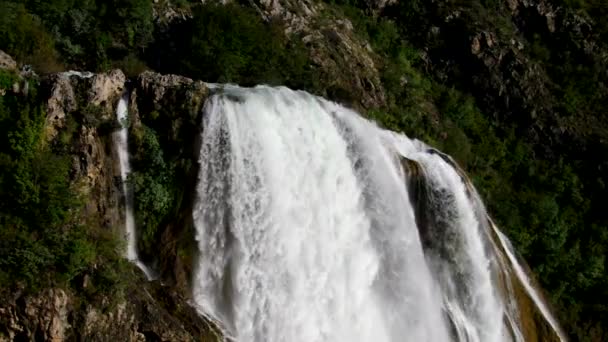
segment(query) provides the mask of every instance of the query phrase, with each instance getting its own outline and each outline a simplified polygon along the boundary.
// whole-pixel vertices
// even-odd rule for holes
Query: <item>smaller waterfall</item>
[[[127,248],[126,255],[127,259],[135,264],[145,273],[147,278],[151,280],[155,278],[153,272],[144,263],[140,261],[137,249],[137,239],[133,209],[133,196],[132,192],[129,188],[127,180],[131,169],[129,158],[128,145],[128,126],[126,122],[128,115],[128,104],[129,98],[127,92],[119,101],[116,111],[116,116],[121,128],[115,135],[115,140],[119,161],[123,192],[125,199],[125,230],[127,242]]]
[[[548,308],[538,292],[532,284],[528,276],[518,261],[516,257],[511,243],[501,231],[492,223],[492,228],[496,233],[505,252],[508,258],[511,263],[516,275],[528,294],[539,310],[545,319],[557,334],[561,341],[568,341],[561,329],[557,321]]]

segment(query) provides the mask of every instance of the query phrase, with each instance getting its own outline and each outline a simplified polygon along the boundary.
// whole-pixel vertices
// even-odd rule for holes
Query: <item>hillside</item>
[[[192,160],[200,111],[208,91],[201,82],[282,85],[307,91],[350,106],[387,128],[419,138],[454,157],[478,189],[496,223],[505,231],[544,289],[569,337],[575,341],[603,341],[608,339],[608,276],[605,270],[608,245],[608,215],[603,206],[608,165],[607,71],[608,6],[599,1],[529,0],[425,1],[336,0],[332,1],[250,0],[218,4],[213,1],[53,1],[0,1],[0,49],[12,57],[0,55],[0,118],[2,130],[0,192],[0,279],[1,295],[13,302],[46,291],[67,291],[75,304],[114,307],[103,300],[112,292],[129,299],[139,276],[118,252],[117,230],[121,199],[114,166],[107,163],[115,102],[125,88],[137,90],[130,103],[139,120],[131,123],[136,218],[140,227],[139,249],[143,260],[155,264],[168,289],[152,290],[155,298],[166,298],[162,291],[176,291],[177,308],[186,301],[194,247],[186,236],[193,235],[189,211],[192,199],[184,190],[196,182]],[[95,71],[95,81],[56,74],[69,69]],[[202,320],[185,329],[190,333],[206,329]],[[4,327],[10,309],[3,307],[0,316]],[[84,287],[91,280],[95,288]]]

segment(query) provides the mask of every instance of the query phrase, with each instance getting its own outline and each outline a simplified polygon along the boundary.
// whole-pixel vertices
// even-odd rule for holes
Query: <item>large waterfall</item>
[[[524,341],[529,334],[522,320],[521,301],[514,294],[521,288],[526,297],[552,327],[555,340],[564,340],[559,327],[514,256],[507,240],[491,223],[474,188],[451,159],[421,142],[380,128],[350,110],[303,92],[261,86],[251,89],[232,87],[220,88],[205,104],[201,142],[199,181],[193,214],[200,254],[193,283],[194,300],[203,313],[219,322],[229,337],[242,342],[320,342],[467,341],[471,342]]]

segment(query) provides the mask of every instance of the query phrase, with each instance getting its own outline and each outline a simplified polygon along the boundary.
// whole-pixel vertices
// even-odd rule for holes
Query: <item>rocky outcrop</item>
[[[32,340],[37,337],[38,339],[48,341],[64,341],[66,338],[66,333],[71,327],[68,321],[68,305],[70,301],[66,292],[60,289],[49,289],[36,296],[29,296],[13,298],[9,303],[4,303],[0,310],[0,321],[3,326],[4,331],[0,330],[0,341]]]
[[[174,201],[178,206],[172,215],[163,222],[156,237],[157,242],[155,246],[163,246],[158,250],[141,250],[142,257],[153,261],[158,264],[163,281],[183,291],[189,291],[189,283],[193,270],[193,256],[197,253],[191,216],[194,192],[190,190],[196,187],[198,171],[198,141],[201,131],[200,123],[204,104],[210,92],[205,83],[176,75],[162,75],[150,72],[143,72],[134,84],[131,94],[130,112],[133,122],[129,133],[134,137],[142,136],[142,126],[150,127],[156,132],[168,163],[174,166],[175,173],[174,177],[177,190]]]
[[[182,21],[191,18],[192,14],[189,8],[177,6],[173,4],[169,1],[164,1],[154,0],[153,5],[153,16],[156,23],[160,26],[165,27],[171,24],[176,21]]]
[[[381,10],[390,5],[392,5],[396,4],[399,0],[366,0],[367,5],[372,9],[381,11]]]
[[[72,72],[65,72],[51,75],[45,80],[46,88],[50,89],[50,93],[47,104],[47,121],[45,126],[47,133],[47,139],[54,139],[59,131],[65,128],[66,124],[66,113],[71,113],[86,108],[97,107],[99,116],[88,119],[105,120],[111,120],[113,116],[114,105],[123,93],[126,79],[125,75],[119,70],[114,70],[107,73],[95,74]]]
[[[57,288],[47,289],[35,295],[29,295],[18,293],[5,300],[0,307],[0,342],[35,340],[57,342],[71,340],[96,341],[220,341],[220,333],[213,325],[200,318],[196,310],[188,305],[186,300],[174,291],[140,279],[141,283],[129,290],[127,299],[104,297],[95,305],[83,301],[80,294]]]
[[[556,28],[555,19],[557,15],[557,11],[554,5],[548,1],[544,0],[508,0],[507,3],[510,10],[511,10],[514,17],[518,16],[520,11],[530,10],[535,11],[538,16],[544,18],[547,28],[551,32],[555,32]]]
[[[176,175],[192,188],[196,180],[196,168],[195,141],[200,132],[199,121],[208,90],[204,83],[177,76],[145,72],[131,85],[120,70],[97,74],[70,72],[49,75],[39,79],[16,75],[17,84],[34,82],[46,110],[44,133],[45,143],[51,146],[61,146],[72,160],[70,178],[85,204],[83,214],[79,215],[81,224],[97,231],[111,232],[116,236],[124,235],[124,200],[120,182],[120,173],[113,137],[118,127],[115,117],[116,104],[126,91],[130,96],[130,116],[132,131],[144,124],[156,127],[165,141],[179,159],[175,165]],[[161,230],[157,246],[162,246],[159,258],[163,286],[158,282],[147,282],[133,265],[126,271],[134,274],[119,274],[126,289],[98,292],[94,277],[85,275],[83,279],[74,280],[69,288],[48,288],[33,292],[23,289],[9,293],[0,292],[0,341],[38,340],[53,341],[79,340],[94,341],[220,341],[218,330],[189,304],[189,279],[192,272],[192,260],[184,260],[183,253],[178,256],[178,248],[186,248],[176,241],[194,241],[193,231],[186,229],[190,211],[190,192],[183,189],[183,206],[176,217],[169,218]]]
[[[411,42],[424,52],[424,67],[440,81],[465,90],[475,96],[482,111],[494,120],[516,122],[527,139],[537,142],[543,154],[548,156],[556,149],[564,135],[579,137],[589,133],[588,127],[600,126],[563,116],[555,115],[563,101],[555,95],[564,93],[563,84],[555,84],[555,70],[550,70],[551,65],[559,65],[559,57],[554,61],[545,61],[531,50],[536,49],[542,54],[544,48],[551,56],[565,50],[603,71],[607,54],[593,36],[590,21],[578,13],[557,6],[547,0],[509,0],[494,7],[477,6],[473,4],[454,2],[426,2],[420,11],[425,14],[412,29]],[[400,11],[390,4],[383,13],[389,17]],[[606,87],[600,81],[598,87]],[[597,120],[588,116],[586,120]]]
[[[0,69],[12,70],[13,71],[17,70],[17,64],[15,60],[9,55],[4,52],[4,51],[0,50]]]
[[[183,111],[195,119],[199,115],[208,94],[208,90],[206,84],[201,81],[196,81],[182,76],[174,75],[162,75],[151,72],[144,72],[138,77],[136,85],[133,91],[143,101],[138,101],[138,105],[144,106],[147,111],[164,111],[174,119],[179,119],[178,115]]]
[[[95,201],[87,201],[85,207],[86,224],[99,224],[104,227],[114,229],[121,227],[121,191],[117,182],[120,172],[115,158],[111,133],[114,122],[114,112],[116,104],[125,89],[125,76],[119,69],[105,73],[92,75],[87,73],[67,72],[51,75],[43,79],[41,87],[48,97],[46,108],[45,139],[52,145],[57,138],[71,140],[72,172],[74,181],[83,198],[95,198]]]
[[[344,16],[322,2],[307,0],[303,1],[285,0],[260,0],[256,2],[262,13],[266,18],[283,21],[286,34],[292,39],[302,40],[307,48],[314,66],[320,73],[318,82],[323,85],[325,91],[324,96],[363,109],[379,108],[385,105],[386,98],[375,60],[375,56],[369,44],[355,33],[352,23]],[[377,5],[386,5],[388,1],[376,1]]]

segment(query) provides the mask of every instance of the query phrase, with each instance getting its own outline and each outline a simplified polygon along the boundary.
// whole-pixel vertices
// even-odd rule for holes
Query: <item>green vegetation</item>
[[[602,0],[556,0],[551,2],[562,7],[557,16],[566,16],[556,32],[550,32],[534,8],[520,9],[516,20],[503,2],[492,0],[461,2],[401,1],[380,13],[372,12],[364,0],[325,0],[332,10],[350,18],[358,35],[369,41],[376,54],[388,105],[366,113],[385,127],[419,138],[454,156],[467,171],[487,203],[490,212],[529,263],[557,307],[571,337],[577,340],[600,340],[608,323],[608,276],[606,269],[608,246],[608,215],[604,207],[608,148],[606,48],[608,40],[608,6]],[[286,38],[281,21],[264,21],[255,10],[237,1],[225,6],[184,0],[174,2],[181,8],[191,8],[194,17],[165,27],[153,24],[152,0],[103,0],[0,0],[0,48],[41,73],[70,68],[101,70],[120,66],[132,77],[147,68],[216,82],[281,84],[318,93],[326,85],[318,84],[317,71],[298,35]],[[36,286],[52,282],[68,283],[84,274],[99,260],[110,260],[102,265],[117,264],[116,244],[110,235],[77,220],[81,202],[71,185],[69,153],[76,124],[99,125],[93,108],[83,112],[82,123],[71,122],[55,143],[49,145],[41,138],[44,115],[33,83],[29,97],[8,93],[0,99],[0,227],[0,284],[20,282]],[[140,235],[140,248],[150,254],[163,226],[176,217],[184,199],[184,180],[191,167],[188,153],[179,142],[192,136],[175,120],[178,107],[144,116],[141,126],[131,127],[135,208]],[[471,54],[471,39],[482,32],[495,34],[495,53],[504,63],[492,70]],[[112,285],[117,281],[116,268],[103,266],[96,274]],[[0,89],[9,89],[18,78],[3,71],[0,75]],[[528,80],[521,59],[540,70]],[[570,26],[580,22],[575,13],[592,19],[578,30]],[[512,36],[523,42],[523,50],[509,50]],[[500,93],[490,88],[501,81],[505,86]],[[539,83],[549,91],[534,93]],[[537,113],[536,108],[550,109]]]
[[[134,135],[134,143],[136,152],[134,156],[134,166],[137,171],[133,172],[131,181],[134,186],[135,196],[135,206],[134,210],[138,227],[140,249],[147,251],[153,250],[155,246],[159,227],[163,224],[174,205],[178,201],[175,197],[175,173],[173,168],[168,165],[164,158],[162,150],[154,130],[144,125],[139,133]]]
[[[176,73],[211,82],[228,82],[249,85],[261,83],[290,86],[296,88],[308,88],[312,86],[308,53],[299,39],[286,39],[281,22],[265,22],[253,9],[234,3],[223,6],[213,2],[193,7],[193,19],[175,24],[166,32],[159,30],[155,31],[152,14],[152,1],[146,0],[113,1],[89,0],[85,1],[65,0],[41,1],[32,0],[24,1],[0,1],[0,8],[7,9],[0,14],[0,48],[20,61],[30,64],[38,71],[43,73],[72,68],[100,71],[115,67],[121,68],[129,75],[134,76],[150,66],[162,72]],[[187,8],[192,5],[187,1],[182,1],[179,6]]]
[[[600,61],[582,62],[586,57],[577,52],[579,41],[568,32],[549,35],[546,31],[527,28],[529,43],[526,52],[545,68],[553,83],[547,83],[554,95],[555,109],[548,118],[538,118],[537,123],[545,133],[556,126],[567,127],[571,133],[538,139],[528,133],[531,123],[526,116],[486,115],[497,111],[495,103],[501,100],[469,82],[471,77],[489,77],[472,67],[475,62],[470,52],[469,37],[480,29],[491,30],[507,37],[513,34],[516,25],[497,7],[474,1],[461,14],[465,19],[449,28],[438,28],[435,36],[430,35],[434,18],[441,18],[448,13],[416,1],[399,2],[379,16],[370,15],[364,5],[340,1],[338,7],[351,18],[359,34],[368,39],[380,57],[382,79],[389,101],[387,109],[369,112],[370,116],[384,126],[424,140],[455,157],[469,173],[488,206],[488,210],[511,239],[532,268],[558,308],[561,320],[573,339],[584,341],[602,340],[603,328],[608,322],[608,305],[598,303],[608,303],[608,276],[605,271],[608,248],[608,220],[602,207],[606,193],[606,166],[608,126],[605,121],[606,99],[606,66]],[[434,56],[453,64],[431,64]],[[462,45],[455,45],[459,38],[458,34],[465,38]],[[599,21],[599,33],[604,32],[601,26],[605,18]],[[425,62],[420,59],[425,48]],[[440,34],[445,29],[447,38]]]
[[[119,245],[111,231],[103,231],[96,222],[83,222],[80,213],[84,202],[74,187],[70,173],[72,138],[76,125],[68,123],[68,127],[58,139],[48,142],[44,136],[43,127],[45,120],[42,99],[38,97],[36,84],[30,80],[28,96],[7,91],[5,95],[0,97],[0,166],[0,286],[5,290],[20,286],[32,292],[46,286],[69,286],[87,273],[99,281],[98,290],[107,291],[119,282],[108,276],[108,269],[118,267],[120,263]],[[14,82],[26,82],[5,71],[0,71],[0,89],[10,88]],[[104,264],[101,268],[93,269],[96,263]]]
[[[264,22],[258,13],[251,8],[232,3],[225,5],[210,3],[205,5],[196,7],[193,11],[193,19],[174,28],[174,32],[158,41],[153,49],[158,50],[157,62],[152,65],[159,70],[176,73],[211,82],[235,83],[251,86],[262,83],[277,85],[286,85],[296,88],[307,88],[311,86],[308,53],[299,39],[288,40],[282,31],[282,23],[276,21]]]
[[[130,146],[133,169],[130,180],[134,187],[134,211],[138,228],[140,257],[153,262],[158,261],[158,248],[162,233],[171,225],[170,235],[171,239],[179,239],[183,225],[179,223],[182,217],[190,211],[189,206],[193,195],[191,191],[197,179],[191,158],[195,154],[193,142],[198,134],[198,111],[186,105],[193,99],[189,96],[197,97],[202,95],[195,89],[180,88],[166,91],[171,98],[158,105],[158,110],[140,111],[140,122],[130,126]],[[169,247],[165,238],[163,251]]]
[[[33,65],[36,70],[43,72],[58,71],[63,63],[73,67],[94,70],[101,70],[117,64],[133,63],[133,56],[138,56],[153,39],[152,2],[147,0],[108,1],[92,0],[79,1],[71,0],[40,1],[34,0],[16,0],[14,1],[0,1],[0,8],[4,9],[0,15],[0,34],[3,38],[0,42],[0,48],[19,60]]]
[[[10,2],[0,1],[0,6],[3,10],[0,14],[0,34],[3,38],[0,42],[0,49],[10,53],[15,58],[26,63],[31,64],[38,70],[45,72],[59,71],[61,68],[55,48],[55,42],[50,34],[45,28],[37,17],[31,15],[26,9],[23,4]]]

